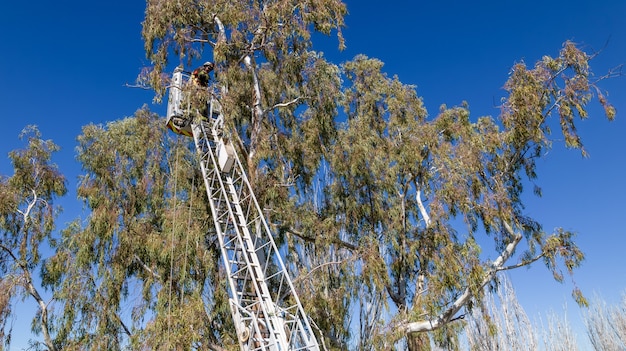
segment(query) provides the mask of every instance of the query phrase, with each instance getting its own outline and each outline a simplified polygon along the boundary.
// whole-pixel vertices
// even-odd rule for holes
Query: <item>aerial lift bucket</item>
[[[183,90],[184,78],[182,68],[176,68],[173,74],[171,84],[169,90],[166,120],[167,127],[175,133],[187,136],[192,137],[191,123],[191,119],[189,115],[189,109],[184,109],[182,105],[183,103]]]

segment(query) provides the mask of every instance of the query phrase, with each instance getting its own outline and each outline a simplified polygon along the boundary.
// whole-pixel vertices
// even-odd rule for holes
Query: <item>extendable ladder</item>
[[[200,165],[225,268],[230,290],[230,306],[242,350],[260,350],[283,351],[308,350],[318,351],[319,347],[311,327],[265,219],[232,143],[223,136],[223,119],[220,106],[214,99],[209,102],[209,117],[204,121],[197,123],[191,122],[191,130],[200,161]]]

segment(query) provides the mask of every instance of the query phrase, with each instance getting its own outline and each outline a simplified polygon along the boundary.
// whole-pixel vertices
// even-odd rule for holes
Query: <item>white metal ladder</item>
[[[200,164],[230,288],[230,306],[242,350],[260,350],[283,351],[308,350],[319,351],[319,346],[270,231],[253,192],[244,170],[231,142],[222,137],[222,120],[221,109],[213,99],[209,104],[209,120],[190,124],[196,148],[200,156]]]

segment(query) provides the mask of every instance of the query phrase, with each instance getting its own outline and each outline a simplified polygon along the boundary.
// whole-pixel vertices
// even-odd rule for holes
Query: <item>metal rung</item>
[[[286,351],[305,350],[318,351],[319,347],[301,306],[272,237],[263,218],[263,214],[256,201],[239,160],[235,155],[233,167],[227,174],[222,172],[219,165],[218,144],[224,142],[220,130],[209,128],[222,128],[214,121],[191,126],[209,201],[230,289],[230,295],[234,304],[230,305],[237,325],[243,323],[251,328],[251,334],[248,340],[241,343],[245,351],[259,350]],[[271,290],[269,285],[272,281],[279,284],[278,292]],[[270,263],[277,268],[275,272],[265,272]],[[286,337],[284,326],[288,326],[291,340]],[[283,315],[284,311],[294,310],[292,314]]]

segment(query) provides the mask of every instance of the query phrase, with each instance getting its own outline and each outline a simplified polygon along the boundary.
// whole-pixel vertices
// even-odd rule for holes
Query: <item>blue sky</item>
[[[349,0],[345,31],[347,50],[338,53],[335,38],[318,39],[316,48],[337,64],[361,53],[381,59],[389,76],[397,74],[404,83],[415,84],[431,115],[436,114],[441,103],[451,106],[467,101],[473,117],[498,114],[497,105],[504,93],[502,87],[513,64],[522,60],[531,65],[544,54],[555,56],[565,40],[576,41],[589,51],[603,51],[592,63],[595,74],[602,75],[610,68],[626,62],[626,1],[537,0],[523,1],[388,1]],[[74,193],[80,168],[75,161],[75,139],[83,125],[111,121],[131,115],[144,104],[151,104],[152,92],[125,87],[124,83],[132,83],[142,67],[147,65],[140,34],[145,2],[123,0],[101,1],[60,0],[54,1],[9,1],[0,12],[0,101],[3,136],[0,140],[0,173],[7,176],[11,170],[6,152],[19,146],[18,133],[28,124],[38,124],[44,138],[52,139],[63,148],[54,158],[68,178],[70,193],[61,203],[66,211],[59,221],[60,225],[77,217],[81,210]],[[615,122],[605,121],[597,105],[593,105],[590,119],[580,124],[580,131],[591,158],[583,159],[578,152],[555,147],[540,164],[538,184],[544,188],[543,198],[528,196],[526,212],[543,223],[546,231],[560,226],[579,233],[578,242],[587,255],[586,261],[575,277],[576,283],[589,297],[598,294],[611,303],[617,302],[626,285],[625,231],[622,221],[626,208],[623,200],[626,196],[626,140],[626,76],[601,83],[618,112]],[[568,315],[576,320],[579,312],[570,296],[572,283],[559,284],[553,281],[549,272],[539,266],[510,273],[520,301],[533,319],[539,311],[560,311],[568,304]],[[28,309],[19,310],[15,330],[29,327]],[[25,346],[16,335],[13,350]],[[162,114],[164,105],[150,107]]]

